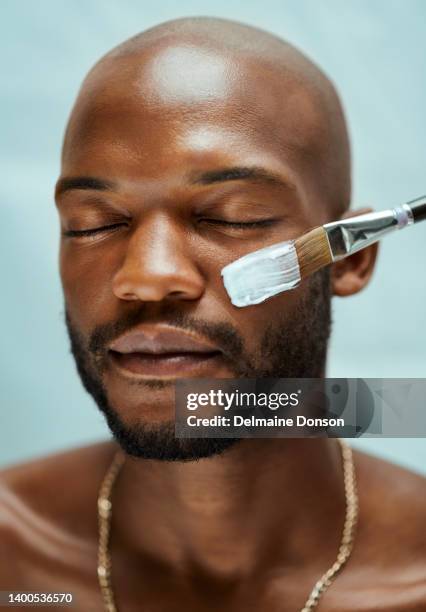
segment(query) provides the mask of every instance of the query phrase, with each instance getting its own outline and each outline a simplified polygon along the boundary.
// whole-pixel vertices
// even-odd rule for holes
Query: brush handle
[[[421,198],[393,209],[361,215],[351,218],[323,225],[328,239],[332,260],[337,261],[367,247],[376,242],[389,233],[405,227],[423,219],[425,214],[424,206],[426,202],[426,198]]]
[[[416,199],[409,202],[407,202],[407,206],[411,209],[412,215],[415,223],[421,221],[426,220],[426,195]]]

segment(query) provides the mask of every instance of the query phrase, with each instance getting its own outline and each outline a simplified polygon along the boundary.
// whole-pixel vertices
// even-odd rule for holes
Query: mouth
[[[125,377],[147,379],[173,379],[181,377],[193,377],[208,376],[209,370],[222,357],[222,351],[198,336],[192,333],[167,326],[166,325],[142,325],[125,334],[110,344],[108,348],[108,353],[110,360],[117,370]]]
[[[196,372],[213,361],[219,358],[221,353],[219,351],[202,353],[196,352],[145,353],[139,352],[121,353],[111,350],[110,355],[111,359],[118,368],[124,372],[146,378],[173,378],[181,376],[196,376]]]

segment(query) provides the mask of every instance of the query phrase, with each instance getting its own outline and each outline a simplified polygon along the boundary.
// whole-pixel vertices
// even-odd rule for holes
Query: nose
[[[157,302],[167,299],[196,300],[203,294],[205,287],[204,279],[196,264],[193,260],[189,252],[188,238],[184,229],[171,219],[159,216],[143,220],[143,226],[137,228],[129,240],[123,262],[113,279],[113,292],[119,299],[131,301],[136,300],[147,302]]]

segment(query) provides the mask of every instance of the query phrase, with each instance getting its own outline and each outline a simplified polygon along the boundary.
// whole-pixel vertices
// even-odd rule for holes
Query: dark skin
[[[342,215],[349,189],[343,180],[334,201],[326,189],[333,181],[333,168],[326,157],[347,156],[344,130],[328,132],[326,126],[340,121],[338,105],[323,78],[310,71],[293,51],[282,52],[285,71],[260,55],[257,60],[184,34],[150,40],[138,49],[107,56],[88,77],[74,109],[64,143],[61,178],[93,177],[110,185],[58,183],[57,202],[63,232],[117,225],[91,236],[62,236],[61,275],[68,312],[82,335],[88,338],[95,326],[112,322],[143,303],[151,326],[168,328],[161,309],[172,304],[207,322],[229,321],[238,329],[253,360],[267,321],[293,313],[306,291],[306,284],[255,307],[233,308],[221,283],[220,270],[227,263],[264,245],[299,236],[303,231]],[[294,612],[301,609],[317,579],[335,561],[345,515],[341,457],[335,440],[243,440],[220,455],[187,463],[129,459],[119,477],[113,498],[112,549],[114,591],[120,611],[248,611]],[[96,575],[97,531],[96,502],[99,485],[118,445],[107,441],[5,470],[1,475],[0,514],[1,590],[72,591],[79,610],[103,610]],[[360,500],[360,517],[355,549],[346,568],[325,594],[318,609],[331,612],[420,611],[426,609],[425,479],[358,452],[354,453]],[[143,417],[139,412],[142,400],[125,378],[111,368],[104,374],[109,397],[123,420],[131,425],[137,415],[149,421],[167,421],[173,416],[172,385],[143,388]],[[332,267],[332,294],[346,297],[363,289],[371,277],[377,252],[373,246]],[[236,167],[263,168],[264,176],[205,181],[205,174]],[[224,378],[233,374],[221,358],[192,367],[186,374]],[[271,220],[264,226],[234,226],[263,219]]]

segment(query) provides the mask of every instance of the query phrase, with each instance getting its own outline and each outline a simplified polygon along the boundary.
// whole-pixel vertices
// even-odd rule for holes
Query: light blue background
[[[2,317],[0,459],[2,465],[106,437],[107,429],[91,399],[83,391],[68,350],[57,265],[58,227],[52,194],[59,167],[59,152],[66,119],[83,76],[99,56],[126,38],[161,21],[188,15],[211,15],[237,19],[272,31],[297,45],[319,63],[336,83],[345,105],[352,136],[354,164],[354,204],[384,208],[426,193],[426,123],[425,114],[426,2],[419,0],[368,0],[220,1],[192,2],[188,0],[147,2],[124,0],[1,1],[0,61],[2,78],[0,163],[2,294]],[[334,328],[328,367],[328,376],[357,377],[426,377],[426,223],[391,237],[383,243],[377,271],[370,287],[357,297],[334,301]],[[423,439],[357,441],[358,445],[407,466],[426,472],[426,445]]]

